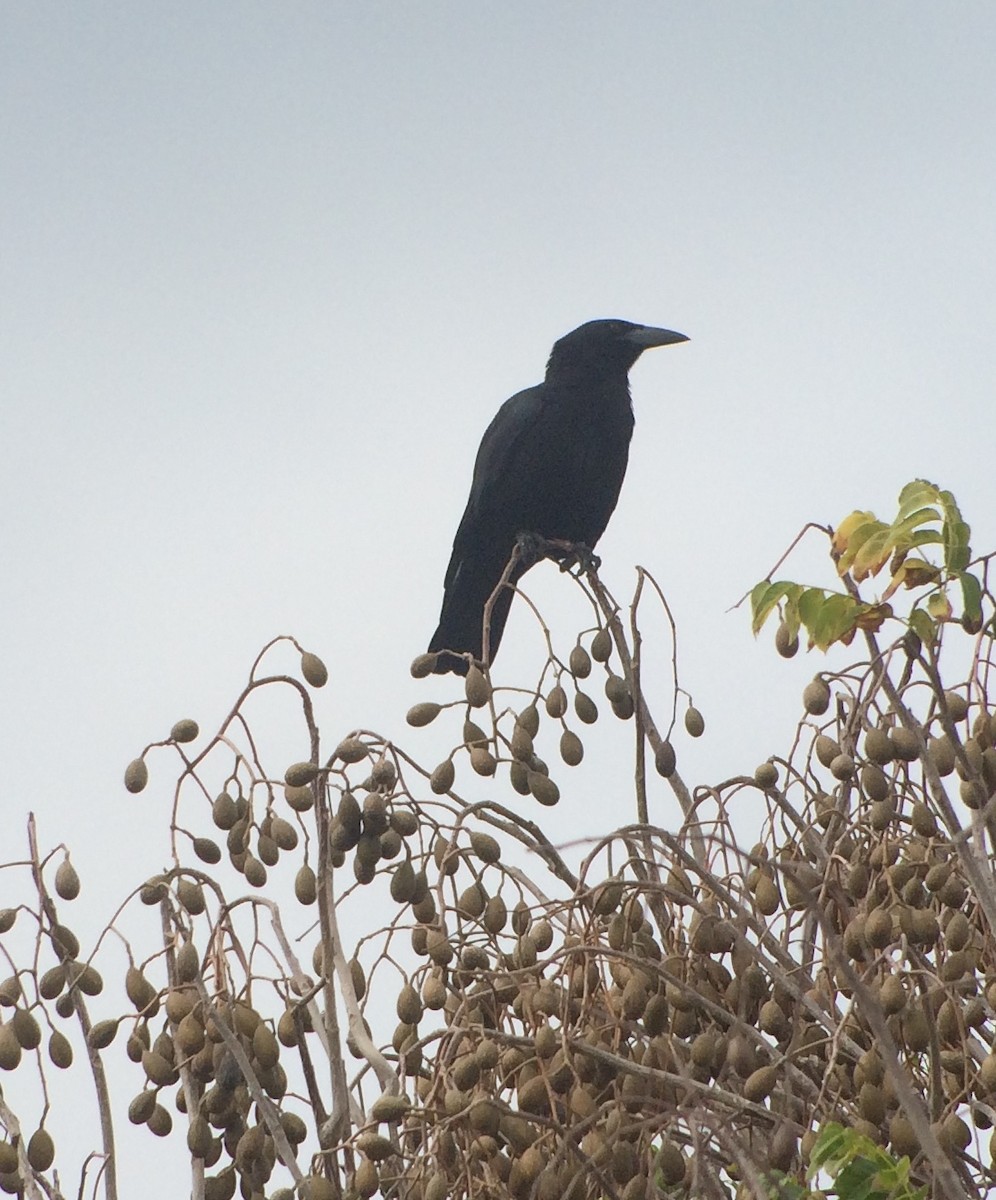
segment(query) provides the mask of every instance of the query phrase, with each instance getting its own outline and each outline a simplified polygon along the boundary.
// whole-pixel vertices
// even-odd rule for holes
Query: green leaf
[[[809,630],[814,645],[823,650],[854,631],[860,607],[850,596],[834,593],[828,597],[820,608],[815,622]]]
[[[938,496],[944,513],[944,520],[942,528],[945,554],[945,566],[950,573],[962,571],[966,568],[971,558],[970,539],[970,527],[963,519],[953,494],[949,491],[941,491]]]
[[[800,595],[797,606],[800,619],[802,623],[808,630],[812,630],[816,622],[818,613],[826,599],[827,593],[821,588],[808,588]]]
[[[834,1165],[846,1161],[846,1145],[855,1135],[836,1122],[830,1122],[821,1130],[810,1156],[810,1165],[806,1175],[810,1180],[823,1169],[834,1174]]]
[[[801,585],[786,581],[772,583],[768,580],[763,580],[754,587],[751,592],[752,631],[756,636],[764,624],[767,618],[778,602],[788,595],[797,594],[802,591]]]
[[[921,529],[912,534],[909,540],[909,544],[910,548],[916,547],[929,544],[942,544],[943,539],[940,531],[929,529]]]
[[[976,576],[963,570],[958,576],[962,589],[965,616],[974,621],[980,621],[982,617],[982,585]]]
[[[916,606],[911,612],[909,618],[909,625],[920,638],[924,644],[933,644],[937,633],[937,627],[935,623],[925,610]]]
[[[899,513],[896,521],[903,521],[908,516],[920,508],[938,503],[941,499],[941,493],[935,485],[926,480],[918,479],[904,486],[899,496]]]
[[[910,516],[905,517],[900,514],[893,523],[893,532],[898,539],[908,535],[912,536],[913,530],[929,521],[941,521],[941,515],[937,509],[919,509],[915,512],[911,512]]]

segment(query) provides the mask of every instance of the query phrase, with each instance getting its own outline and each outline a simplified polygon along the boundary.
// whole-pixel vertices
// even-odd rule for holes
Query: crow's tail
[[[507,562],[506,558],[499,562],[480,564],[462,562],[455,577],[445,591],[439,624],[428,646],[430,652],[441,651],[434,672],[439,674],[450,672],[465,675],[468,669],[467,660],[458,655],[471,653],[477,661],[482,661],[482,630],[485,608],[503,575]],[[493,662],[500,643],[514,594],[513,587],[524,571],[518,568],[512,575],[510,583],[498,592],[491,607],[489,627],[489,661]]]

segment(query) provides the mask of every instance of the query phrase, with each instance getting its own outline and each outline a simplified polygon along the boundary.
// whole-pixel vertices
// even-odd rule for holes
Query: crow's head
[[[686,336],[677,332],[618,319],[601,319],[587,322],[558,340],[553,347],[547,366],[546,380],[579,377],[594,379],[626,374],[644,350],[652,347],[677,343],[688,340]]]

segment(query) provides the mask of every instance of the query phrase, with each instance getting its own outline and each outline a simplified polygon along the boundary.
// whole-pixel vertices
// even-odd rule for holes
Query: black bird
[[[484,612],[520,536],[570,543],[581,551],[594,549],[615,507],[625,473],[634,422],[627,373],[645,349],[689,340],[678,332],[611,319],[587,322],[554,343],[543,383],[515,394],[503,404],[484,434],[477,456],[468,503],[455,537],[446,576],[440,621],[428,648],[439,653],[434,671],[466,674],[468,662],[457,655],[469,653],[481,661]],[[526,557],[518,562],[507,586],[496,596],[490,615],[488,660],[493,661],[501,639],[516,583],[537,558]]]

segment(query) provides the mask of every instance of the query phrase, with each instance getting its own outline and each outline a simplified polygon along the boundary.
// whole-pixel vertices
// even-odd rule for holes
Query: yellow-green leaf
[[[927,609],[929,613],[936,621],[941,622],[950,620],[952,616],[952,607],[944,591],[938,591],[927,598]]]
[[[869,576],[877,574],[885,564],[892,553],[891,529],[880,525],[864,539],[853,559],[851,573],[856,582],[860,582]]]

